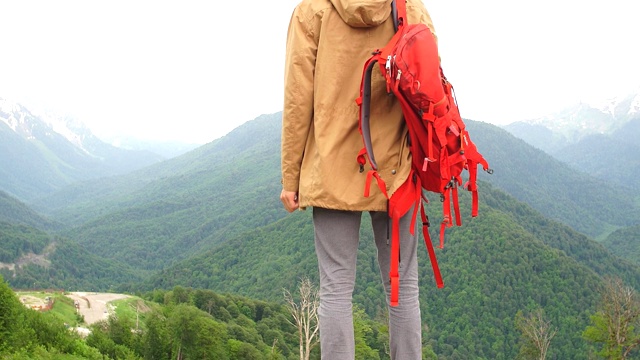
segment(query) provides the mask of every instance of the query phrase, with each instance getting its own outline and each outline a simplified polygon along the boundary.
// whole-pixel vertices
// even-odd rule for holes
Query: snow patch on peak
[[[85,148],[84,142],[86,137],[92,135],[87,127],[81,122],[69,116],[62,117],[51,113],[37,106],[32,106],[28,109],[16,102],[4,98],[0,98],[0,121],[4,122],[14,131],[21,134],[26,140],[35,140],[32,131],[35,125],[39,123],[43,125],[51,131],[44,131],[45,136],[51,137],[54,133],[60,135],[86,153],[90,154],[89,150]]]
[[[615,114],[615,110],[618,106],[622,100],[618,97],[613,97],[604,100],[598,101],[591,101],[588,105],[595,109],[602,111],[604,113],[614,116]]]
[[[640,113],[640,86],[638,89],[625,95],[609,98],[603,101],[593,101],[589,103],[590,106],[603,112],[611,115],[616,118],[626,115],[632,115]]]
[[[54,132],[63,137],[81,150],[89,154],[91,152],[86,148],[84,143],[86,136],[90,135],[90,132],[86,126],[82,122],[71,116],[67,115],[62,116],[35,104],[29,107],[30,114],[41,121]]]
[[[82,147],[82,140],[77,133],[70,129],[65,120],[57,116],[49,114],[43,111],[37,110],[39,111],[34,111],[34,114],[47,124],[53,131],[61,135],[71,142],[77,146]]]
[[[640,114],[640,91],[633,99],[630,105],[629,112],[628,110],[628,115]]]
[[[7,99],[0,98],[0,120],[6,124],[10,128],[16,132],[19,125],[24,119],[24,115],[20,111],[21,107],[16,103]],[[17,114],[20,119],[19,121],[16,117]]]

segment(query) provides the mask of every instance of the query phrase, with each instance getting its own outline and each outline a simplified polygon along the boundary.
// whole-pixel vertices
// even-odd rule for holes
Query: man
[[[387,199],[374,185],[368,198],[364,196],[366,172],[361,173],[356,158],[363,144],[358,128],[358,107],[354,99],[358,97],[364,63],[374,50],[384,47],[394,34],[391,0],[302,0],[292,14],[287,38],[282,139],[282,191],[280,197],[287,212],[312,206],[316,251],[320,275],[320,300],[319,317],[321,354],[323,359],[353,359],[355,352],[352,313],[352,294],[355,282],[357,250],[362,211],[369,212],[377,248],[382,280],[389,299],[389,269],[390,259]],[[411,168],[411,158],[407,142],[407,129],[403,122],[400,104],[386,93],[385,80],[375,71],[372,88],[371,107],[371,135],[380,175],[385,180],[389,197],[406,181]],[[418,295],[417,239],[409,233],[411,211],[401,221],[400,305],[389,308],[390,351],[392,360],[421,359],[421,320]],[[408,23],[424,22],[434,31],[429,14],[420,0],[407,0]]]

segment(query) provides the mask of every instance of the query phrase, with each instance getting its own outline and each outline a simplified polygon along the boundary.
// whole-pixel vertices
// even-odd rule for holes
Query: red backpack
[[[391,283],[391,306],[398,305],[399,279],[398,268],[400,259],[399,246],[399,219],[413,208],[413,218],[410,232],[414,233],[418,207],[421,211],[425,242],[431,261],[437,286],[441,289],[444,285],[428,230],[429,224],[422,202],[428,202],[423,190],[438,193],[443,204],[443,217],[440,230],[440,248],[444,247],[444,233],[446,228],[462,224],[458,204],[458,186],[462,185],[462,172],[467,169],[469,177],[463,188],[472,193],[472,218],[478,215],[478,195],[476,183],[478,164],[488,173],[492,173],[486,161],[471,140],[460,115],[451,84],[447,80],[441,68],[436,40],[429,27],[424,24],[407,24],[405,0],[392,3],[392,11],[397,31],[384,48],[375,51],[364,67],[358,104],[360,108],[359,130],[365,146],[356,157],[362,173],[368,160],[372,168],[367,173],[365,196],[369,196],[372,179],[376,179],[379,188],[389,200],[389,215],[392,220],[391,263],[390,275]],[[369,121],[372,71],[377,63],[386,81],[387,92],[392,93],[399,100],[409,132],[409,145],[412,156],[412,169],[407,181],[389,198],[384,181],[378,173],[370,135]]]

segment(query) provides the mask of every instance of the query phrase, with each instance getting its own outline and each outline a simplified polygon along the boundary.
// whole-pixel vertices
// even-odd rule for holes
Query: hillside
[[[611,254],[601,245],[559,223],[549,220],[531,208],[487,184],[482,184],[480,217],[472,219],[465,217],[463,227],[447,231],[445,249],[436,251],[445,282],[445,289],[436,288],[425,248],[421,245],[419,253],[423,315],[430,330],[426,339],[439,355],[464,358],[514,359],[518,335],[513,326],[513,319],[518,311],[538,307],[543,308],[559,331],[554,341],[552,358],[586,359],[585,345],[580,336],[580,330],[587,326],[589,312],[593,311],[602,276],[618,276],[636,287],[640,286],[640,268]],[[170,267],[152,278],[145,288],[170,288],[176,285],[210,289],[277,301],[282,290],[303,275],[317,280],[317,266],[313,248],[313,231],[309,212],[298,212],[272,224],[245,233],[204,253]],[[358,274],[354,300],[373,316],[382,312],[384,298],[377,268],[372,236],[365,226],[358,256]],[[463,214],[469,214],[469,196],[462,198]],[[432,219],[438,218],[439,209],[437,204],[429,207]]]
[[[74,242],[64,238],[53,236],[45,232],[26,225],[18,225],[4,222],[0,222],[0,273],[13,288],[33,289],[44,288],[67,289],[83,289],[89,291],[95,291],[112,289],[125,284],[137,282],[143,279],[140,272],[134,272],[127,266],[112,260],[105,259],[90,253]]]
[[[64,223],[76,226],[60,233],[73,239],[97,255],[127,262],[140,269],[160,269],[174,262],[250,229],[270,223],[285,215],[277,196],[280,190],[279,155],[280,117],[276,114],[263,116],[236,129],[233,133],[181,156],[124,176],[80,184],[35,203],[35,208]]]
[[[613,253],[620,257],[628,260],[636,264],[640,264],[640,225],[636,225],[625,228],[619,229],[610,234],[601,244],[606,247]]]
[[[632,190],[640,187],[640,160],[637,155],[640,151],[640,144],[636,141],[640,133],[640,118],[626,124],[618,130],[611,134],[595,134],[587,136],[578,141],[552,153],[553,156],[566,163],[578,170],[583,171],[608,183]]]
[[[490,176],[480,172],[479,178],[486,180],[519,200],[528,204],[549,218],[557,220],[595,239],[602,239],[613,230],[637,224],[640,218],[640,197],[638,193],[594,177],[587,173],[573,169],[563,162],[515,137],[505,130],[486,123],[469,121],[468,126],[472,138],[478,147],[484,154],[495,173]]]
[[[53,230],[61,227],[61,224],[55,222],[44,217],[30,208],[22,202],[6,193],[0,190],[0,222],[5,222],[28,225],[43,230]]]

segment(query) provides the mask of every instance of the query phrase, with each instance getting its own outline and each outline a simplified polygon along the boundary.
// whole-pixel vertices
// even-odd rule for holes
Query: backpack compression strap
[[[444,286],[438,265],[434,249],[428,234],[428,223],[422,202],[423,198],[422,189],[420,178],[412,169],[407,180],[394,194],[389,201],[389,216],[392,222],[391,226],[392,230],[391,240],[390,263],[389,275],[390,279],[390,306],[397,306],[399,303],[399,287],[400,243],[400,219],[412,210],[411,219],[409,230],[412,235],[415,235],[417,214],[420,207],[423,223],[424,239],[431,261],[437,286],[441,288]]]
[[[421,214],[423,229],[423,235],[425,243],[429,256],[437,286],[439,288],[443,288],[444,284],[442,278],[437,261],[437,259],[433,245],[430,237],[429,232],[430,223],[423,206],[421,206]]]

